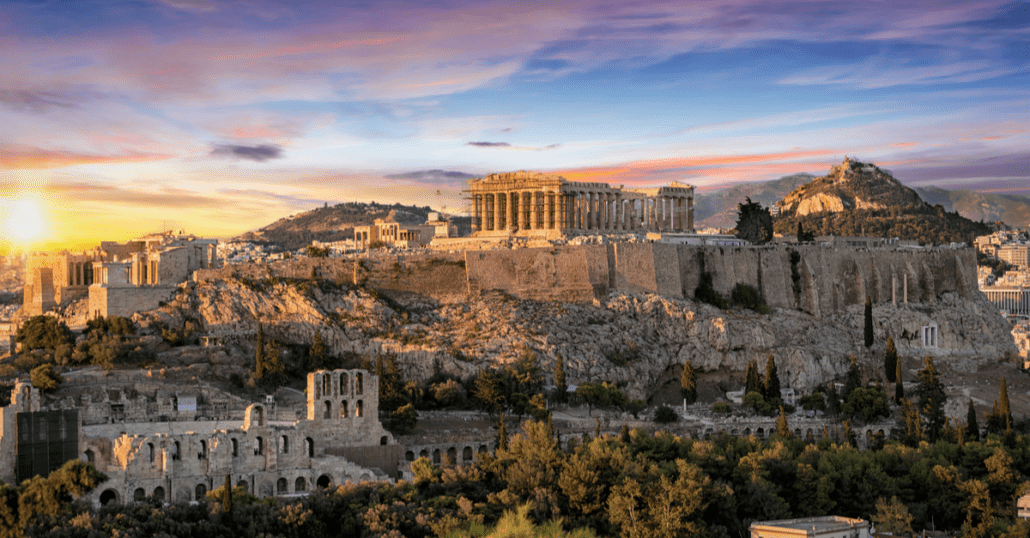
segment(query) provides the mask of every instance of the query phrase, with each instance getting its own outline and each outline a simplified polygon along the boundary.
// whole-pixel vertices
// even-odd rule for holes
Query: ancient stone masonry
[[[469,186],[473,217],[473,231],[479,236],[510,235],[541,235],[549,238],[573,234],[585,234],[656,231],[693,231],[693,186],[674,182],[667,186],[644,189],[629,189],[600,182],[573,182],[557,175],[546,175],[534,172],[519,171],[511,173],[491,174],[483,178],[471,180]]]
[[[127,316],[137,311],[155,308],[159,301],[168,299],[176,285],[186,280],[194,270],[218,267],[220,263],[216,251],[217,240],[166,232],[144,236],[122,244],[114,242],[101,242],[100,246],[81,253],[34,253],[27,262],[22,315],[28,316],[41,314],[78,297],[89,295],[90,317],[116,315]]]
[[[200,421],[160,423],[122,423],[118,437],[110,436],[111,425],[80,427],[79,455],[110,478],[89,499],[99,503],[130,501],[150,497],[168,501],[191,501],[222,485],[226,474],[230,475],[233,484],[259,496],[294,494],[348,481],[389,480],[384,470],[368,468],[338,454],[344,448],[395,446],[392,436],[378,423],[378,379],[364,370],[323,370],[307,374],[308,414],[306,419],[290,422],[271,423],[265,405],[254,404],[247,407],[242,425],[219,429],[225,423]],[[17,431],[14,416],[25,411],[40,411],[38,391],[23,383],[16,387],[10,407],[0,409],[3,427],[0,437],[0,480],[10,483],[14,480]]]

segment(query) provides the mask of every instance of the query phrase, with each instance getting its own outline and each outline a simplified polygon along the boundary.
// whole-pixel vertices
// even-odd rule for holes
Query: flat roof
[[[856,519],[839,516],[821,516],[819,517],[804,518],[769,521],[756,521],[751,524],[751,528],[762,527],[769,527],[786,528],[807,531],[830,531],[836,529],[842,529],[856,526],[869,525],[864,519]]]

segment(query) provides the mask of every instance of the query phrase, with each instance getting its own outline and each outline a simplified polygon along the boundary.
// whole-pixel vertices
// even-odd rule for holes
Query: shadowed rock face
[[[881,169],[872,164],[863,163],[845,158],[843,164],[832,167],[828,175],[816,178],[811,182],[796,189],[778,203],[781,213],[795,213],[800,216],[824,212],[839,212],[854,209],[880,209],[892,206],[905,206],[923,203],[918,194],[913,190],[903,185],[888,172]]]

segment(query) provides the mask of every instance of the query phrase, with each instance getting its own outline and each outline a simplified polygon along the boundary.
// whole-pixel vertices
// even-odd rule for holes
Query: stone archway
[[[328,488],[332,482],[332,478],[328,475],[324,474],[317,479],[316,484],[317,488]]]
[[[103,507],[109,504],[116,504],[119,502],[119,498],[118,494],[115,490],[111,489],[107,489],[102,492],[99,498],[100,503]]]

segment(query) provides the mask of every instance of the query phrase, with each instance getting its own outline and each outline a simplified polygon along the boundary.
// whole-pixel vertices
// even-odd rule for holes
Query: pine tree
[[[780,413],[776,421],[777,430],[777,434],[780,438],[785,440],[790,438],[792,435],[787,419],[784,407],[780,405],[779,409]]]
[[[254,378],[259,380],[263,379],[265,366],[264,362],[264,346],[265,348],[263,329],[261,324],[259,322],[256,339],[255,364],[255,369]]]
[[[222,512],[231,513],[233,509],[232,494],[231,478],[229,474],[226,474],[222,495]]]
[[[751,392],[757,392],[761,394],[763,392],[762,387],[762,383],[758,373],[756,361],[752,359],[747,362],[745,385],[745,395]]]
[[[625,444],[630,444],[631,440],[630,433],[628,425],[624,423],[621,430],[620,435],[620,441]]]
[[[889,383],[890,382],[895,382],[895,378],[898,359],[897,350],[892,337],[888,337],[886,345],[886,350],[884,360],[885,375]]]
[[[980,432],[977,420],[977,415],[971,397],[968,401],[966,430],[965,435],[974,442],[979,441]]]
[[[688,359],[685,363],[681,376],[681,393],[687,404],[692,404],[696,402],[698,394],[697,395],[696,379],[694,371],[691,363]]]
[[[774,357],[770,354],[767,360],[766,375],[763,394],[767,402],[781,398],[781,385]]]
[[[826,397],[826,410],[827,414],[834,416],[838,415],[840,411],[840,399],[835,383],[831,381],[829,384],[829,388]]]
[[[993,403],[992,411],[986,416],[986,432],[989,434],[1001,434],[1004,430],[1004,421],[1000,413],[998,401],[996,399]]]
[[[918,407],[920,414],[925,418],[926,438],[932,443],[941,438],[945,421],[944,408],[946,400],[945,392],[934,365],[931,357],[925,357],[923,369],[919,371],[917,393],[919,398]]]
[[[557,360],[554,372],[554,376],[556,388],[556,397],[559,403],[565,403],[567,400],[567,395],[568,386],[566,380],[564,362],[563,356],[559,354]]]
[[[874,342],[874,334],[871,297],[868,294],[867,296],[865,305],[864,316],[865,325],[864,330],[864,341],[865,347],[870,348]]]
[[[855,433],[851,425],[850,420],[844,420],[842,423],[843,429],[843,433],[844,441],[849,445],[853,447],[857,447],[857,438]]]
[[[895,403],[899,406],[904,398],[904,393],[902,377],[902,372],[901,361],[897,360],[895,368]]]
[[[998,402],[999,406],[999,411],[1002,422],[1004,426],[1004,431],[1007,432],[1011,431],[1013,420],[1010,407],[1010,403],[1007,391],[1007,381],[1005,377],[1003,377],[1001,383]]]

